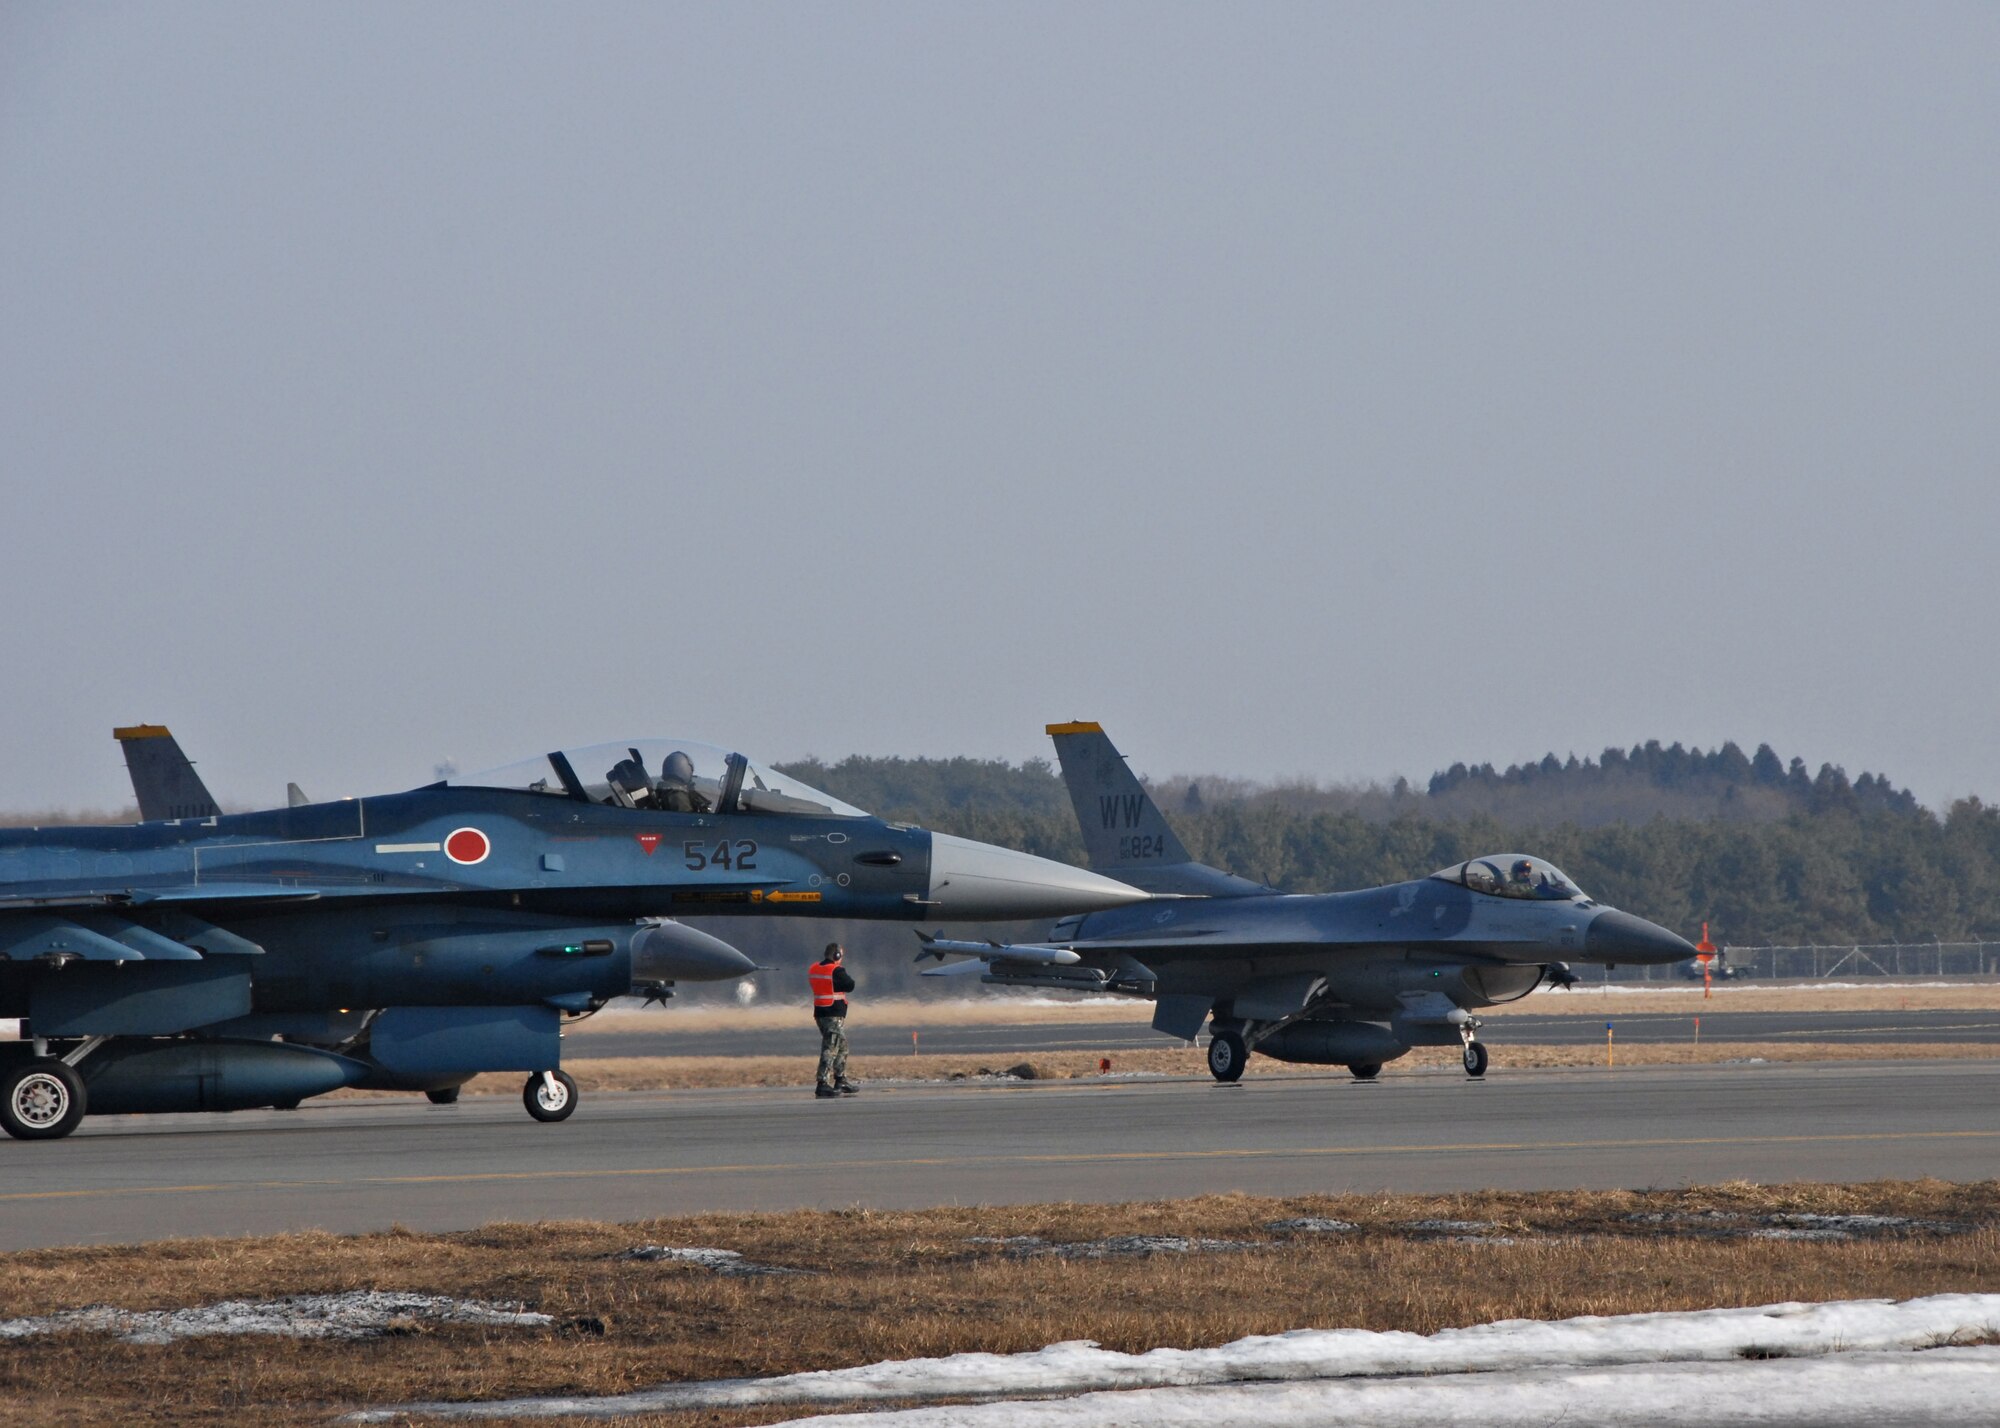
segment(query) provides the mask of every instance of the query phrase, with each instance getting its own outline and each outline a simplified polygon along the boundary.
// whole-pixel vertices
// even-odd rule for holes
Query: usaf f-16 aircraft
[[[1675,963],[1696,950],[1668,929],[1594,901],[1553,865],[1531,855],[1498,854],[1457,863],[1416,881],[1343,893],[1294,896],[1195,862],[1098,723],[1049,725],[1093,868],[1158,895],[1156,901],[1065,918],[1044,943],[1011,945],[925,937],[919,957],[971,956],[925,975],[977,974],[984,983],[1118,993],[1153,998],[1156,1030],[1190,1041],[1209,1023],[1208,1066],[1217,1081],[1237,1081],[1252,1050],[1286,1062],[1347,1066],[1364,1081],[1415,1046],[1461,1044],[1467,1075],[1482,1077],[1489,1062],[1475,1010],[1519,999],[1541,985],[1573,984],[1568,959],[1605,964]]]
[[[675,981],[734,979],[754,964],[728,943],[669,919],[677,915],[781,914],[849,918],[1040,918],[1142,900],[1146,894],[1108,878],[1006,849],[883,821],[732,751],[687,740],[646,740],[564,749],[406,792],[238,814],[222,814],[164,727],[119,730],[146,821],[131,826],[0,829],[0,1018],[24,1018],[22,1041],[0,1047],[0,1127],[19,1139],[66,1136],[86,1114],[285,1107],[344,1086],[424,1092],[443,1104],[480,1071],[525,1071],[524,1105],[538,1121],[564,1120],[578,1103],[574,1081],[560,1069],[560,1024],[628,993],[664,998]]]

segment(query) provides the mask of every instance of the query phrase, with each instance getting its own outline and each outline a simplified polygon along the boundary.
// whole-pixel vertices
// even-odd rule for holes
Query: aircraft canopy
[[[1545,860],[1522,854],[1496,854],[1470,860],[1438,871],[1430,876],[1486,894],[1520,899],[1565,900],[1584,897],[1582,890],[1561,871]]]
[[[445,781],[452,786],[513,789],[628,807],[684,812],[746,813],[865,817],[865,812],[744,756],[698,740],[647,739],[615,742],[559,750],[491,770],[455,776]]]

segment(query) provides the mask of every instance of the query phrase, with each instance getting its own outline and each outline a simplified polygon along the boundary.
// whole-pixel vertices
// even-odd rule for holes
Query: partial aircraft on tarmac
[[[1415,1046],[1460,1044],[1467,1075],[1483,1077],[1489,1061],[1475,1010],[1523,998],[1538,986],[1573,984],[1569,959],[1609,965],[1675,963],[1696,949],[1668,929],[1594,901],[1551,863],[1524,853],[1497,854],[1460,862],[1419,880],[1350,892],[1294,896],[1195,862],[1098,723],[1048,725],[1094,870],[1154,893],[1156,901],[1065,917],[1046,942],[1023,944],[954,941],[923,935],[918,959],[966,956],[925,976],[976,975],[987,984],[1119,993],[1154,999],[1156,1030],[1190,1041],[1208,1024],[1207,1066],[1218,1081],[1238,1080],[1252,1051],[1286,1062],[1345,1066],[1364,1081]]]
[[[1109,878],[1014,851],[882,820],[732,751],[688,740],[641,740],[550,751],[506,767],[389,795],[311,804],[294,788],[290,807],[225,815],[163,726],[119,729],[144,820],[138,825],[0,829],[0,1018],[24,1018],[22,1040],[0,1047],[0,1127],[19,1139],[66,1136],[86,1114],[285,1107],[344,1086],[420,1091],[443,1104],[480,1071],[525,1071],[524,1105],[537,1121],[566,1119],[579,1096],[560,1064],[560,1025],[626,993],[664,999],[677,981],[732,979],[755,965],[730,944],[670,919],[748,914],[881,919],[1038,919],[1143,900],[1146,894]]]

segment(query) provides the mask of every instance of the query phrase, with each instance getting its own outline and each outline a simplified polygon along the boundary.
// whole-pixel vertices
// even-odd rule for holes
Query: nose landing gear
[[[1467,1076],[1473,1079],[1483,1078],[1488,1066],[1489,1059],[1487,1048],[1472,1035],[1479,1025],[1476,1019],[1469,1018],[1460,1027],[1463,1044],[1462,1062]]]
[[[560,1070],[548,1070],[531,1075],[524,1086],[523,1099],[528,1114],[538,1121],[546,1123],[558,1122],[568,1118],[574,1112],[580,1096],[575,1081],[569,1074]]]

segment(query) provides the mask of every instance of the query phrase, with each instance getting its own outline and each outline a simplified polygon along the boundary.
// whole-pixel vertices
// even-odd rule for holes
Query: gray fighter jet
[[[422,1092],[443,1104],[480,1071],[526,1071],[523,1105],[537,1121],[561,1121],[577,1106],[576,1083],[560,1069],[561,1026],[628,992],[663,1000],[677,981],[734,979],[754,964],[726,942],[673,920],[677,915],[1025,919],[1143,900],[1146,894],[1103,877],[1013,851],[879,819],[729,750],[686,740],[637,740],[547,751],[506,767],[388,795],[223,814],[163,726],[119,729],[145,822],[128,826],[0,829],[0,1018],[25,1019],[23,1039],[0,1045],[0,1130],[21,1139],[58,1139],[89,1114],[285,1107],[344,1086]]]
[[[977,975],[983,983],[1126,994],[1154,999],[1156,1030],[1190,1041],[1209,1023],[1208,1068],[1219,1082],[1239,1079],[1252,1050],[1286,1062],[1346,1066],[1364,1081],[1415,1046],[1461,1044],[1466,1074],[1481,1077],[1489,1063],[1475,1010],[1520,999],[1539,986],[1573,984],[1568,959],[1611,965],[1679,962],[1696,950],[1668,929],[1594,901],[1551,863],[1526,854],[1495,854],[1458,863],[1418,880],[1352,892],[1293,896],[1195,862],[1098,723],[1049,725],[1094,870],[1154,893],[1154,901],[1064,918],[1045,943],[1023,944],[952,941],[923,935],[919,957],[970,956],[925,975]]]

